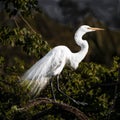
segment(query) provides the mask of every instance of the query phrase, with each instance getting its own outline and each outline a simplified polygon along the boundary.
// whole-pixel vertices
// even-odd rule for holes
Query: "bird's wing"
[[[52,50],[49,52],[47,53],[49,54],[47,54],[41,59],[34,64],[22,77],[22,80],[26,81],[30,81],[28,82],[29,84],[27,85],[32,87],[31,91],[33,92],[31,93],[37,93],[35,92],[41,91],[48,82],[51,77],[57,75],[58,73],[59,75],[62,70],[65,64],[65,59],[64,61],[63,55],[60,51]]]

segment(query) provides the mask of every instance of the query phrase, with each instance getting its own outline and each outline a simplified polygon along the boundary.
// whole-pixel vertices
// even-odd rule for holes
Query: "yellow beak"
[[[98,30],[105,30],[102,28],[96,28],[92,27],[88,29],[95,30],[95,31]]]

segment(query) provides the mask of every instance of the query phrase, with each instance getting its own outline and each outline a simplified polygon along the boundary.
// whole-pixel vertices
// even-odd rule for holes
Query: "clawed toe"
[[[73,102],[74,102],[78,105],[80,105],[85,106],[89,104],[87,103],[74,100]]]

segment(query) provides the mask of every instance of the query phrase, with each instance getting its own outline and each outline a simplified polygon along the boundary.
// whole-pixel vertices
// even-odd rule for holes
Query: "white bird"
[[[87,41],[82,39],[83,35],[87,33],[88,32],[90,32],[98,30],[104,30],[101,28],[94,28],[87,25],[81,25],[83,26],[79,27],[75,34],[74,38],[77,45],[80,46],[80,51],[79,51],[76,53],[72,53],[70,49],[68,47],[60,45],[60,46],[55,47],[51,50],[41,59],[34,64],[22,77],[23,80],[25,81],[29,81],[28,84],[29,87],[31,87],[31,92],[34,94],[38,94],[47,84],[53,76],[59,76],[62,71],[65,65],[71,66],[72,68],[77,69],[77,68],[79,64],[84,58],[86,55],[88,51],[89,46]],[[52,84],[51,85],[52,87]],[[58,86],[59,88],[59,85]],[[55,99],[55,96],[54,97]]]

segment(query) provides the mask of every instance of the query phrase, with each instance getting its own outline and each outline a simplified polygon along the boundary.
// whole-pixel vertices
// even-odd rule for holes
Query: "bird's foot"
[[[85,106],[89,104],[85,102],[81,102],[79,101],[74,100],[72,101],[78,105],[80,105]]]

